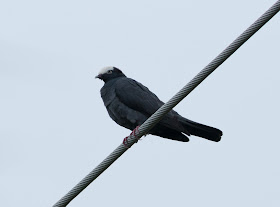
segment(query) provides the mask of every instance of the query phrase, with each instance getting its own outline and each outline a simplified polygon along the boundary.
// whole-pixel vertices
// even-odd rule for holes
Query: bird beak
[[[102,79],[102,74],[98,74],[98,75],[94,77],[96,78]]]

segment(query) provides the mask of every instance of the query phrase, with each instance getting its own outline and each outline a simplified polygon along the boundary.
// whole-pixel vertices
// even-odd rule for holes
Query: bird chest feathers
[[[106,85],[110,83],[106,83],[101,89],[101,96],[103,100],[105,106],[107,107],[116,97],[115,89],[112,86],[112,84],[108,85]]]

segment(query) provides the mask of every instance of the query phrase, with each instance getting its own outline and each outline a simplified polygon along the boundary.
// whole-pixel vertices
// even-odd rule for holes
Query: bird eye
[[[111,74],[112,72],[112,70],[110,70],[106,72],[108,73],[106,74]]]

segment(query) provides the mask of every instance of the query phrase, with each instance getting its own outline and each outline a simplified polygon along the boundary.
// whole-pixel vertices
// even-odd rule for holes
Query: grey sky
[[[1,1],[0,8],[0,176],[0,206],[10,207],[19,206],[51,206],[66,193],[113,150],[117,147],[130,132],[114,123],[109,117],[98,92],[104,83],[93,78],[103,66],[113,65],[119,67],[129,77],[136,79],[148,87],[165,102],[170,98],[277,0],[217,1],[84,1]],[[215,143],[192,136],[189,143],[176,142],[149,135],[136,144],[72,202],[69,206],[178,206],[201,206],[232,207],[241,206],[280,206],[279,123],[280,112],[279,81],[280,16],[278,14],[215,72],[174,109],[181,114],[190,119],[219,128],[224,132],[221,143]]]

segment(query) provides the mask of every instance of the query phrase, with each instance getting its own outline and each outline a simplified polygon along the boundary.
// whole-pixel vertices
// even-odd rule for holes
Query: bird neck
[[[104,79],[103,81],[106,83],[110,82],[114,80],[116,81],[116,80],[120,78],[127,77],[123,74],[119,74],[118,76],[110,78],[111,79]]]

